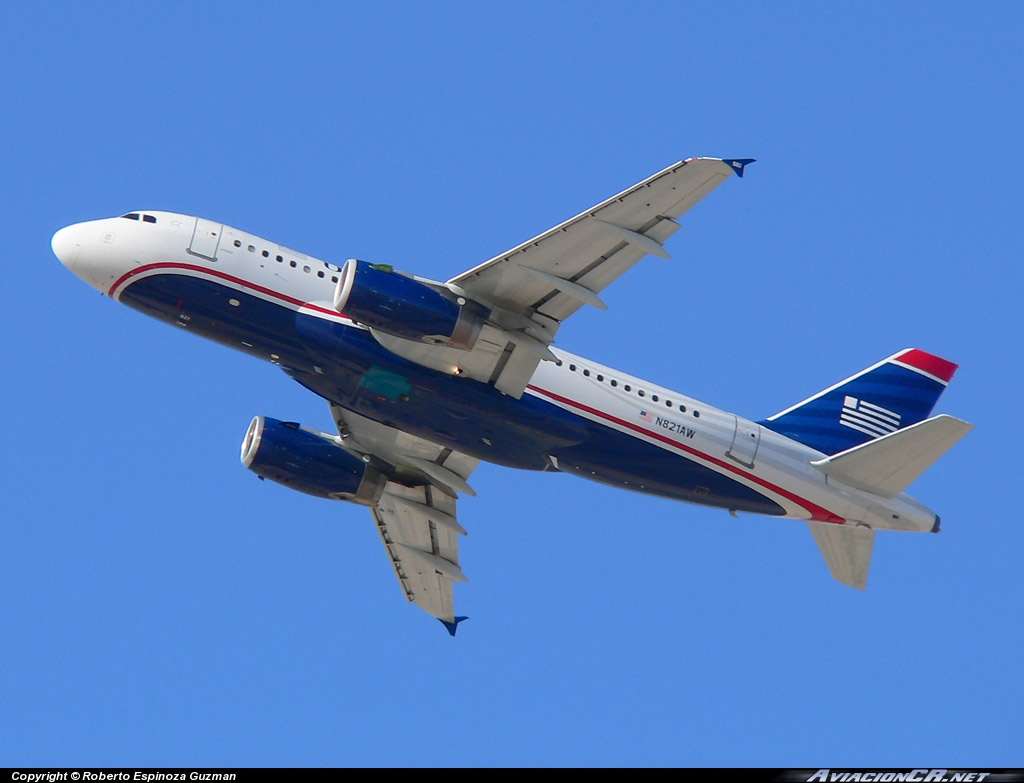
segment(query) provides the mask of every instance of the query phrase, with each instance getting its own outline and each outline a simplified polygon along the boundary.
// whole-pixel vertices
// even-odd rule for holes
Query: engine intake
[[[333,307],[358,322],[394,336],[467,350],[473,347],[490,312],[478,304],[392,270],[390,266],[373,264],[350,258],[343,267],[335,292]]]
[[[382,473],[336,443],[334,436],[271,418],[256,416],[250,424],[242,443],[241,458],[242,464],[260,476],[301,492],[323,498],[353,502],[361,505],[375,506],[382,494],[388,480]]]

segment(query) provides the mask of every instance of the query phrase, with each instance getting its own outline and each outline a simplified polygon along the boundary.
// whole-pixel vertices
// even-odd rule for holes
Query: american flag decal
[[[874,437],[880,437],[895,431],[900,427],[900,415],[892,411],[850,396],[846,396],[840,416],[840,424]]]
[[[654,414],[643,410],[640,414],[640,418],[645,421],[652,423],[654,423],[656,418]]]

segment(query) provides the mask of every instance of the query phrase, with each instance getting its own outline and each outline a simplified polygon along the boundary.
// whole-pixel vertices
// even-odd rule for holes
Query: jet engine
[[[350,501],[361,505],[374,506],[379,500],[388,480],[383,474],[356,455],[338,445],[334,436],[306,428],[292,422],[282,422],[272,418],[257,416],[252,421],[242,442],[241,462],[258,475],[307,494],[329,499]]]
[[[457,295],[440,284],[430,284],[394,271],[390,266],[349,259],[343,267],[334,295],[334,308],[357,322],[397,337],[467,350],[472,348],[489,314],[487,308]]]

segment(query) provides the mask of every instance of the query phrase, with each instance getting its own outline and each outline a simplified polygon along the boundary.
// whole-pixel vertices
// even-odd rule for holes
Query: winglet
[[[744,175],[745,167],[750,164],[757,161],[755,159],[723,159],[722,162],[730,166],[741,179]]]
[[[453,638],[456,634],[458,624],[469,618],[464,616],[456,616],[453,621],[449,621],[439,618],[439,621],[444,625],[448,632]]]

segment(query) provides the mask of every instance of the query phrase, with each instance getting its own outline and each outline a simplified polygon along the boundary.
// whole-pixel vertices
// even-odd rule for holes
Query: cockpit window
[[[155,224],[157,221],[156,217],[151,215],[143,215],[142,218],[144,222],[153,223]]]
[[[137,213],[129,213],[121,216],[121,217],[127,219],[134,220],[138,221],[140,219],[140,215]]]

